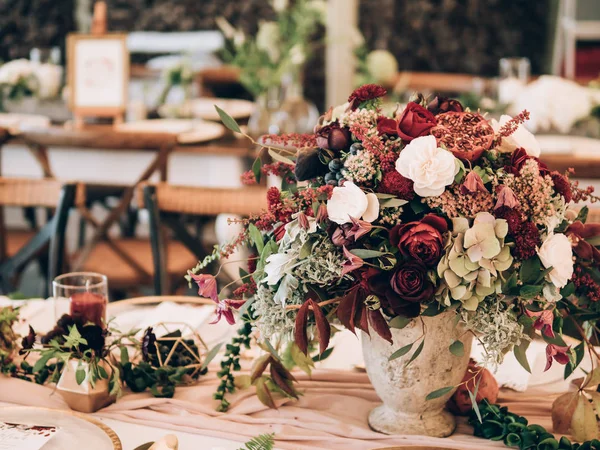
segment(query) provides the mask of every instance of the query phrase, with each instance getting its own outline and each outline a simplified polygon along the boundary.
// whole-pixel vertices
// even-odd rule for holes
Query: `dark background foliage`
[[[547,63],[549,30],[553,0],[361,0],[359,20],[369,48],[387,48],[397,56],[401,70],[460,72],[492,76],[497,74],[498,59],[505,56],[525,56],[531,59],[534,74],[544,71]],[[181,31],[215,29],[215,17],[222,16],[251,34],[255,31],[259,20],[274,17],[267,0],[109,0],[109,29],[113,31],[145,30],[152,31]],[[5,60],[27,56],[32,47],[47,47],[64,44],[64,36],[75,29],[74,11],[76,0],[0,0],[0,59]],[[306,76],[307,96],[321,105],[324,94],[324,51],[320,49],[309,64]]]

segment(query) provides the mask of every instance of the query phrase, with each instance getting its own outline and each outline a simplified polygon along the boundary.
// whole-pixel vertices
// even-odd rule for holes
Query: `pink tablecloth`
[[[231,408],[227,414],[215,412],[216,402],[211,398],[218,381],[211,372],[196,386],[177,389],[174,399],[157,399],[148,394],[127,394],[116,403],[95,414],[102,417],[185,432],[243,441],[262,433],[275,433],[278,449],[350,449],[363,450],[402,445],[417,445],[435,448],[468,449],[503,448],[503,444],[475,438],[465,420],[460,418],[457,431],[450,438],[442,439],[419,436],[386,436],[370,430],[367,424],[367,414],[379,401],[365,373],[347,371],[319,370],[309,379],[305,374],[297,374],[303,394],[298,401],[280,400],[278,410],[271,410],[262,405],[249,389],[230,394]],[[563,383],[531,388],[525,394],[503,389],[499,401],[513,412],[527,416],[530,421],[551,429],[550,411],[552,402],[567,386]],[[52,388],[39,386],[20,380],[0,377],[0,402],[56,408],[68,408],[58,393],[53,393]]]

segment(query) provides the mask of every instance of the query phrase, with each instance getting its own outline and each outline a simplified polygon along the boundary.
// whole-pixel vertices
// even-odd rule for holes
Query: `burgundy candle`
[[[85,322],[92,322],[99,326],[105,327],[107,298],[101,295],[90,292],[81,292],[79,293],[74,293],[70,298],[70,314],[83,317]]]

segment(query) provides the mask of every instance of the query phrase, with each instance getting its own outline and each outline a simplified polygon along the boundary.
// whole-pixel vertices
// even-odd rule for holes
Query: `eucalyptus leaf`
[[[213,347],[207,354],[204,361],[202,365],[202,370],[204,370],[215,357],[216,357],[220,350],[223,344],[223,342],[221,342]]]
[[[235,120],[228,114],[216,105],[214,105],[217,112],[223,124],[230,130],[237,133],[241,133],[241,130],[239,126]]]
[[[455,387],[456,386],[449,386],[441,388],[429,393],[426,397],[427,401],[431,400],[436,399],[445,395],[452,391]]]
[[[422,351],[424,347],[425,338],[423,338],[420,344],[412,355],[408,362],[406,363],[406,367],[407,366],[411,363],[419,356]]]
[[[523,340],[519,346],[515,346],[513,350],[515,357],[520,364],[527,372],[531,373],[531,369],[526,356],[526,351],[529,346],[530,341]]]
[[[459,340],[455,340],[449,347],[449,351],[454,355],[458,357],[462,357],[464,354],[464,344]]]
[[[390,320],[388,324],[391,328],[401,329],[405,328],[408,324],[412,322],[413,319],[402,316],[399,315]]]
[[[76,370],[75,376],[77,384],[80,385],[82,384],[86,377],[86,373],[85,369],[81,366],[81,361],[80,363]]]
[[[264,246],[263,236],[262,234],[255,225],[251,223],[251,224],[248,225],[248,229],[250,237],[259,254],[262,253]]]
[[[404,346],[392,353],[388,359],[388,361],[391,361],[401,357],[407,354],[411,349],[414,343],[409,344]]]
[[[257,157],[253,163],[252,167],[252,171],[255,177],[256,183],[260,183],[261,178],[261,174],[262,162],[260,158],[261,157]]]
[[[330,347],[321,354],[318,354],[313,357],[312,358],[313,361],[316,362],[322,361],[328,358],[331,354],[334,349],[334,347]]]
[[[369,259],[379,257],[384,255],[387,253],[383,252],[374,250],[364,249],[354,249],[350,251],[350,252],[356,256],[357,256],[362,259]]]
[[[296,163],[290,159],[286,157],[281,155],[271,148],[269,148],[268,151],[269,155],[276,161],[281,162],[285,164],[293,165]]]

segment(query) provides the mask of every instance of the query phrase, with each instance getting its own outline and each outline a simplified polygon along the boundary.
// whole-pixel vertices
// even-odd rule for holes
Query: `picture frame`
[[[129,75],[130,68],[129,55],[126,43],[127,34],[69,34],[67,38],[67,80],[69,88],[69,106],[74,116],[76,128],[83,126],[83,117],[113,117],[116,124],[122,123],[127,106]]]

